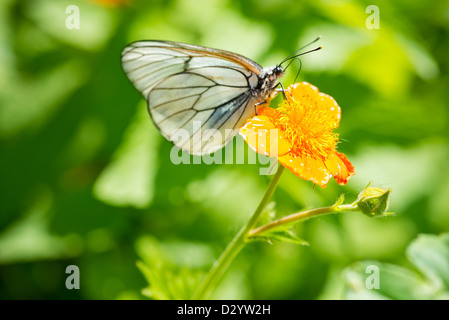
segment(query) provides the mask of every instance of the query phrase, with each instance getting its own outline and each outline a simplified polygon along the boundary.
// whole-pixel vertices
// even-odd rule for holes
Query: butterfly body
[[[122,53],[122,66],[129,79],[147,101],[149,112],[153,121],[164,136],[178,147],[195,155],[209,154],[221,148],[233,137],[249,118],[255,115],[257,106],[270,101],[277,93],[278,78],[283,75],[283,69],[279,66],[264,68],[255,62],[243,56],[227,51],[175,42],[161,41],[138,41],[127,46]],[[179,139],[179,130],[184,130],[184,139]]]

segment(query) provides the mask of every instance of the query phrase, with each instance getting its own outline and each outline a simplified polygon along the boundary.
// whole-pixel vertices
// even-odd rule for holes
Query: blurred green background
[[[213,297],[232,299],[340,299],[361,297],[347,294],[348,279],[366,259],[397,266],[400,275],[416,272],[422,278],[405,249],[421,233],[436,235],[449,230],[449,151],[448,136],[449,1],[250,1],[215,0],[137,1],[102,1],[2,0],[0,8],[0,299],[144,299],[151,294],[157,298],[179,298],[211,264],[257,206],[271,177],[259,175],[259,165],[173,165],[170,160],[171,144],[163,139],[150,120],[143,99],[128,81],[121,69],[119,52],[130,42],[143,39],[171,40],[225,49],[242,54],[266,66],[273,65],[320,34],[324,49],[304,57],[299,81],[307,81],[334,97],[342,109],[339,151],[344,152],[355,166],[356,174],[344,188],[331,181],[324,190],[285,172],[273,199],[279,215],[332,204],[342,192],[351,201],[371,180],[373,186],[392,189],[391,209],[397,214],[393,217],[374,219],[355,213],[311,219],[298,227],[299,234],[310,242],[310,247],[281,244],[256,243],[248,245],[233,263]],[[65,268],[73,264],[80,267],[81,290],[67,290]],[[66,8],[76,4],[80,10],[80,29],[66,29]],[[380,29],[368,29],[366,7],[375,4],[380,10]],[[299,66],[293,65],[283,80],[285,86],[292,83]]]

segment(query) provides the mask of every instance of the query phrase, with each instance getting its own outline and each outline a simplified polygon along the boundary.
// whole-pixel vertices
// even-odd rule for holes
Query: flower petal
[[[334,98],[324,93],[319,93],[321,103],[323,108],[328,110],[328,115],[335,121],[333,125],[333,128],[338,128],[341,117],[341,109],[337,103]]]
[[[305,157],[297,156],[291,153],[286,155],[278,158],[279,162],[285,167],[302,179],[311,181],[314,183],[320,185],[323,189],[332,177],[332,175],[326,167],[326,166],[322,160],[316,159],[309,157]]]
[[[281,130],[276,128],[270,117],[275,115],[277,111],[270,108],[263,108],[258,116],[256,116],[247,121],[244,126],[240,130],[240,134],[251,148],[255,151],[270,157],[276,157],[287,154],[291,150],[292,146],[283,136]]]
[[[346,184],[351,176],[355,173],[354,168],[347,158],[343,153],[336,152],[328,157],[325,161],[326,168],[329,170],[336,180],[338,184]]]
[[[282,114],[281,112],[276,109],[269,107],[264,107],[257,111],[259,116],[261,115],[266,116],[273,120],[279,118]]]
[[[302,82],[291,85],[287,88],[292,95],[287,95],[288,100],[291,102],[292,99],[305,103],[307,101],[309,105],[313,105],[321,110],[325,111],[327,115],[333,119],[332,128],[338,128],[341,117],[341,109],[333,97],[324,93],[319,92],[318,88],[306,82]]]
[[[337,135],[332,133],[332,130],[338,127],[341,116],[341,109],[331,96],[319,92],[318,88],[306,82],[302,82],[289,86],[285,92],[288,99],[280,105],[280,109],[265,107],[258,108],[258,116],[252,118],[240,129],[240,133],[251,148],[257,152],[273,157],[278,157],[279,162],[299,177],[324,187],[333,176],[339,184],[345,184],[354,173],[354,168],[345,155],[336,151],[335,146],[338,141]]]

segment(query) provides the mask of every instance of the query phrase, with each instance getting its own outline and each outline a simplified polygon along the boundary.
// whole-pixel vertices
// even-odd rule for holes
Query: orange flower
[[[311,181],[324,188],[332,176],[340,184],[345,184],[354,173],[354,168],[344,154],[337,152],[338,135],[332,131],[338,127],[341,116],[341,109],[331,96],[319,92],[318,88],[306,82],[290,85],[286,91],[287,100],[283,101],[277,109],[265,107],[258,110],[258,115],[248,120],[240,130],[240,134],[252,149],[259,153],[272,157],[277,157],[280,163],[300,178]]]

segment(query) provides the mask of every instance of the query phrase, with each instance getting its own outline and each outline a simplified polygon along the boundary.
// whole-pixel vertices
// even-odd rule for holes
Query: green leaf
[[[150,126],[148,120],[148,116],[145,104],[141,102],[135,121],[129,127],[125,134],[124,141],[116,151],[112,160],[99,176],[95,183],[93,188],[94,194],[97,198],[113,206],[133,206],[137,208],[145,208],[150,205],[154,195],[156,174],[158,165],[156,156],[159,142],[155,129]]]
[[[434,291],[419,274],[406,268],[377,261],[364,261],[355,263],[344,271],[345,289],[345,295],[346,299],[363,300],[408,300],[431,299],[434,293]],[[374,280],[378,271],[379,283],[378,289],[373,286]]]
[[[449,299],[449,234],[444,234],[439,236],[422,234],[407,247],[407,257],[419,272],[400,266],[384,263],[377,261],[366,261],[358,262],[345,269],[344,273],[345,277],[345,297],[348,299],[385,299],[412,300]],[[378,277],[378,287],[372,287],[373,277]]]
[[[308,245],[308,242],[296,236],[292,230],[274,230],[272,231],[268,231],[256,236],[250,237],[249,240],[262,241],[266,241],[270,243],[270,244],[274,242],[286,242],[295,244],[300,245]]]
[[[422,234],[408,247],[407,252],[408,259],[424,274],[429,281],[433,283],[435,287],[449,292],[449,234],[443,234],[438,236]]]
[[[202,273],[195,273],[191,270],[184,268],[174,270],[169,268],[165,265],[158,265],[160,266],[152,265],[150,266],[141,261],[137,261],[137,265],[140,270],[149,284],[147,287],[142,290],[142,294],[150,299],[159,300],[187,300],[191,298],[195,289],[198,285],[199,281],[203,275]]]
[[[339,205],[343,205],[345,198],[344,194],[341,194],[334,205],[336,207],[341,206]]]
[[[263,211],[258,221],[258,225],[264,225],[269,223],[273,221],[276,215],[275,206],[275,202],[269,202],[263,210]]]
[[[213,256],[209,248],[203,245],[193,243],[177,242],[161,242],[152,237],[146,236],[140,238],[137,243],[137,251],[142,260],[137,262],[138,267],[148,282],[148,286],[142,290],[142,294],[150,299],[161,300],[187,300],[191,298],[199,283],[204,274],[203,270],[205,265],[210,265],[213,259]]]

